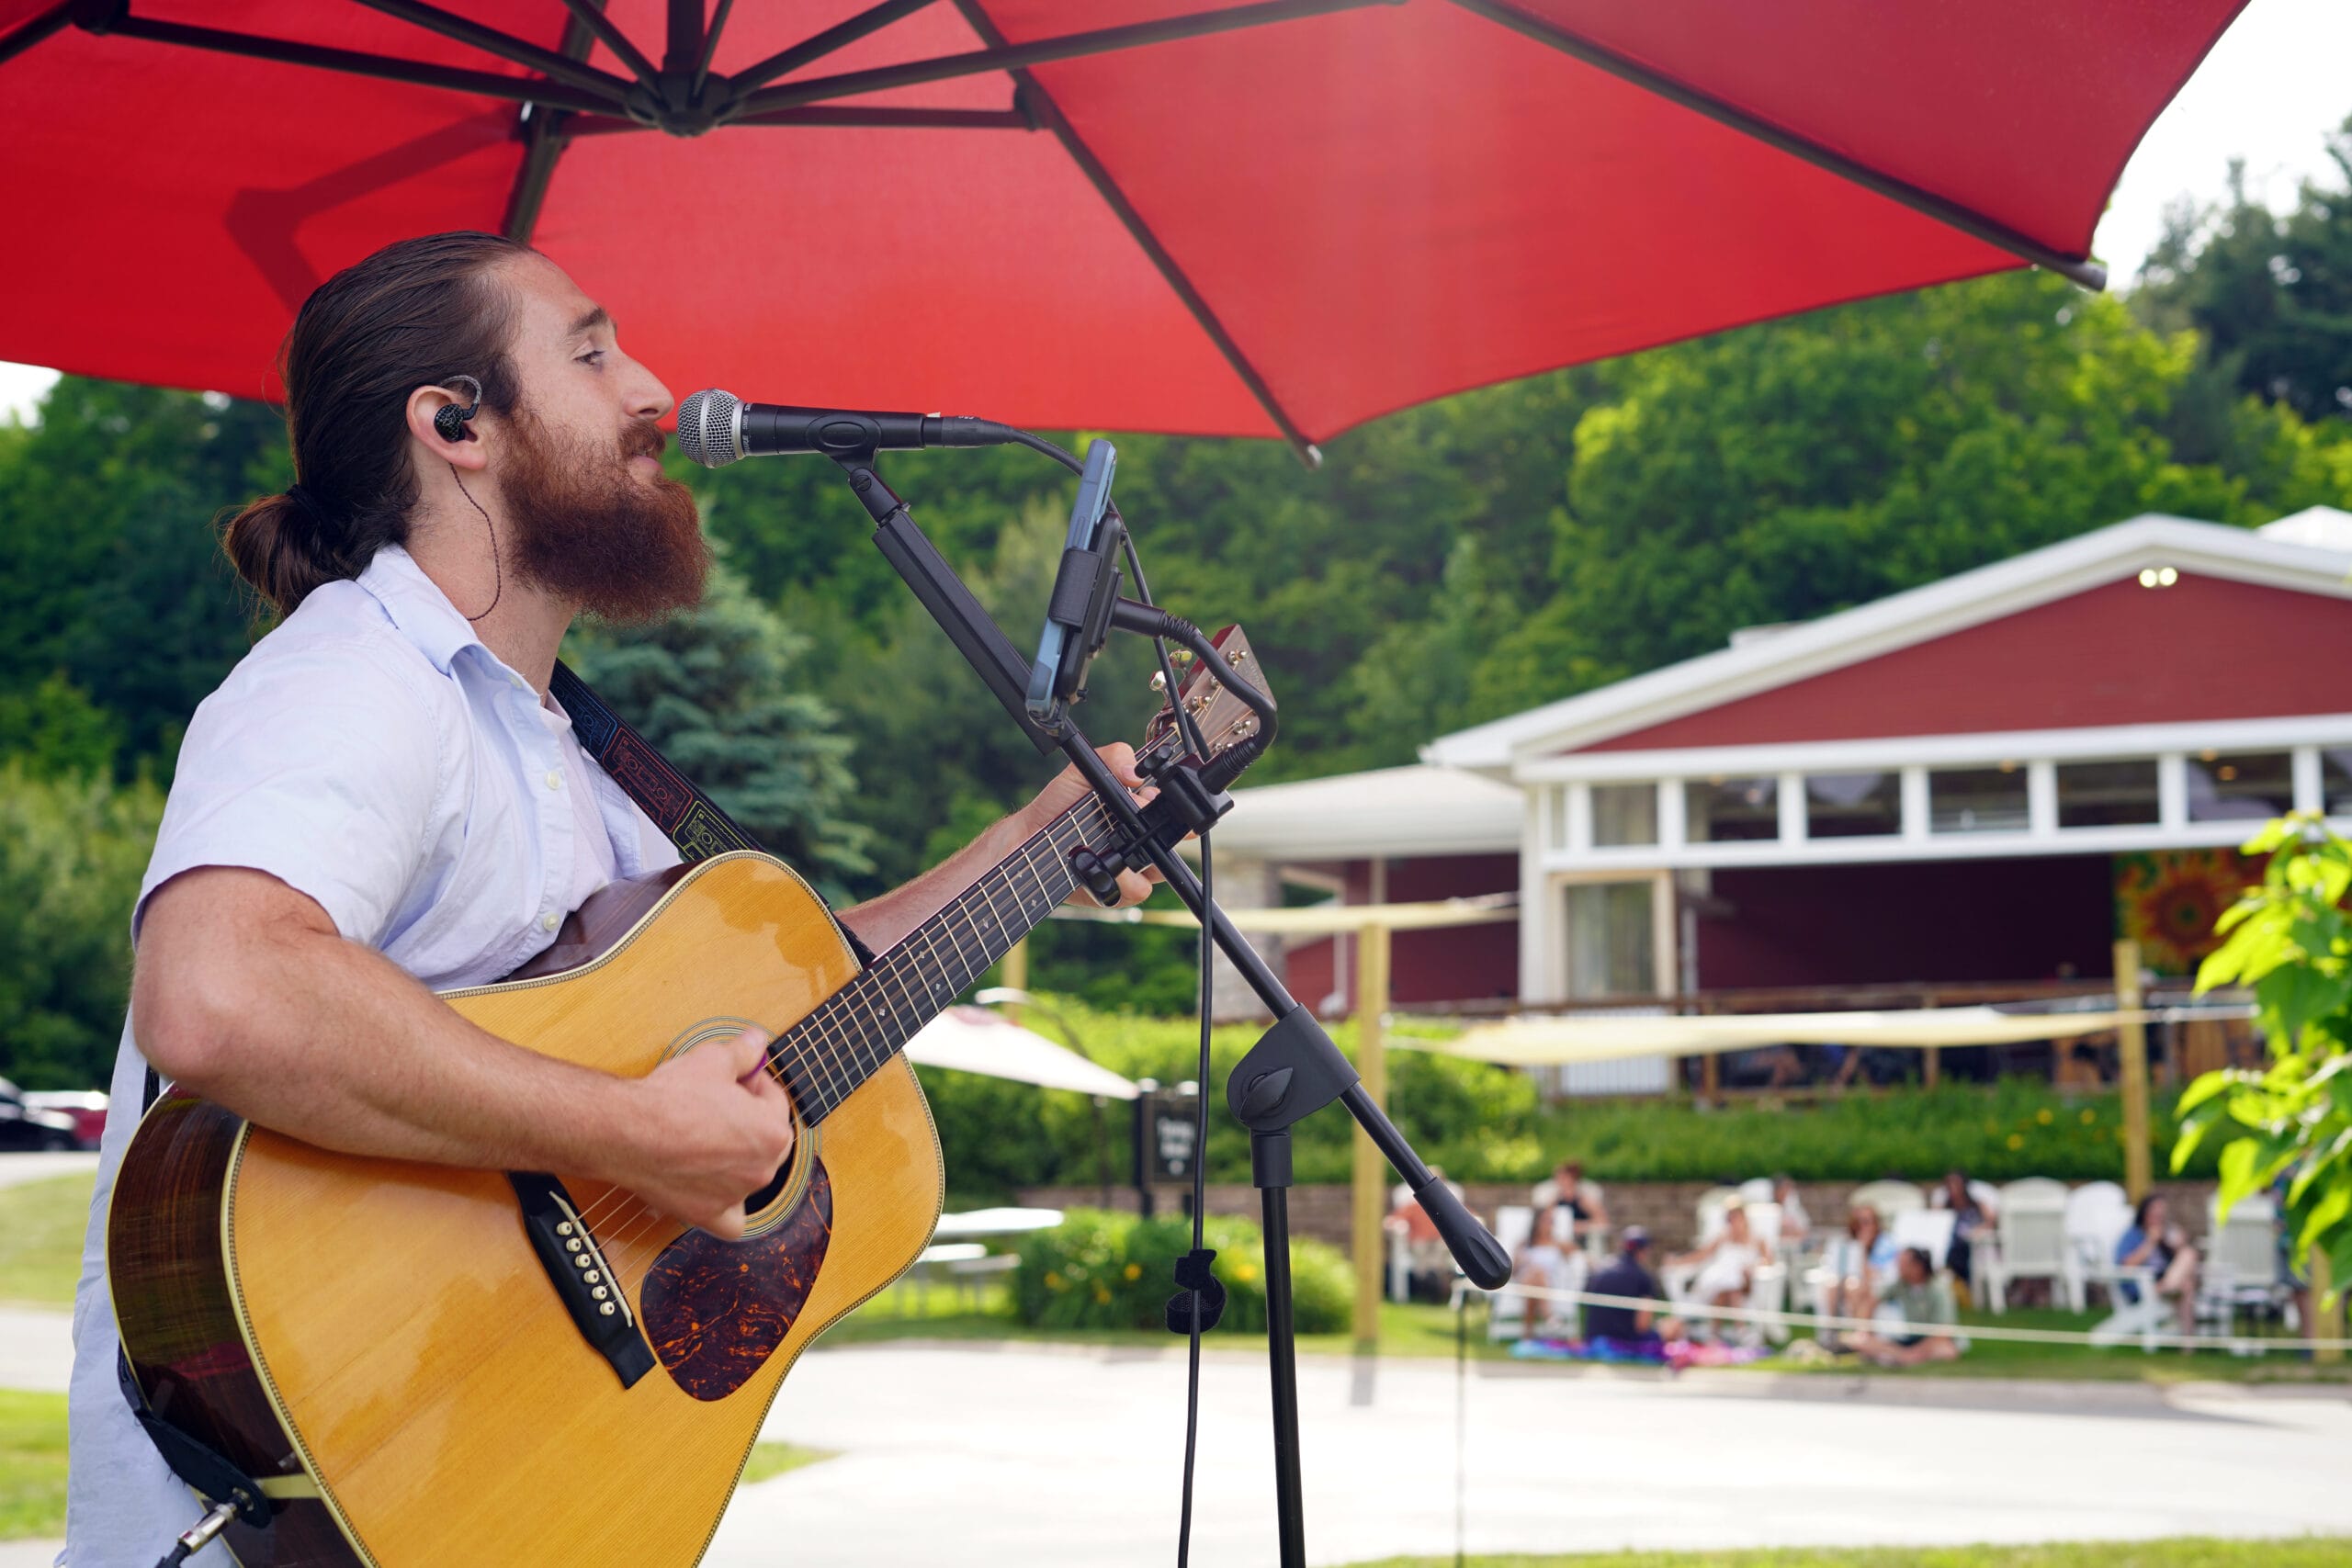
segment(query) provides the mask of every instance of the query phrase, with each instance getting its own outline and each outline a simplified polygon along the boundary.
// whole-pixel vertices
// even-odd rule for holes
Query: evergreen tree
[[[806,875],[831,898],[873,868],[865,852],[868,830],[851,818],[856,787],[848,762],[852,741],[838,732],[831,706],[799,687],[794,667],[805,645],[723,565],[713,570],[705,601],[696,608],[641,628],[582,625],[567,639],[566,660],[600,694],[763,845]]]

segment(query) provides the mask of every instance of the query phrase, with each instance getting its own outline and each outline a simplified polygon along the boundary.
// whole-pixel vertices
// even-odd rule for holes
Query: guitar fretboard
[[[1091,795],[1060,816],[876,959],[873,964],[774,1043],[769,1057],[808,1124],[819,1122],[1076,889],[1080,882],[1069,860],[1075,849],[1111,842],[1114,832],[1108,808]]]

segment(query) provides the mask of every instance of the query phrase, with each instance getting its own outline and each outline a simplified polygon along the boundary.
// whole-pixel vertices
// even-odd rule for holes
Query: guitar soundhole
[[[747,1215],[758,1214],[775,1201],[784,1191],[793,1174],[796,1160],[787,1158],[771,1180],[746,1198],[744,1207]]]

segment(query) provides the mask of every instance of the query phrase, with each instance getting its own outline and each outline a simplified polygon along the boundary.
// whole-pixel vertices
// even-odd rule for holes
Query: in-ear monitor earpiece
[[[469,434],[464,425],[478,413],[481,399],[481,386],[475,378],[462,374],[447,378],[451,382],[463,382],[471,389],[472,403],[461,408],[454,402],[445,405],[436,412],[433,421],[436,433],[445,442],[454,443],[468,438]]]

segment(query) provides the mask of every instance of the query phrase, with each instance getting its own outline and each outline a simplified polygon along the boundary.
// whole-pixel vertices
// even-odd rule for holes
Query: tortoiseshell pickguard
[[[690,1230],[661,1253],[641,1283],[639,1316],[653,1350],[680,1387],[698,1400],[723,1399],[751,1379],[782,1343],[808,1300],[830,1244],[832,1212],[829,1173],[820,1158],[814,1161],[803,1199],[784,1224],[762,1236],[731,1243]]]

